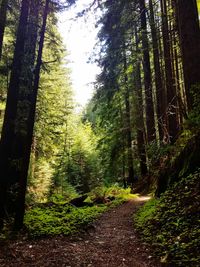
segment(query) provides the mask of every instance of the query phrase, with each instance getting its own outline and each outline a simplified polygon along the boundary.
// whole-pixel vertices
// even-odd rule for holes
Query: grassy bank
[[[161,262],[172,264],[169,266],[190,266],[195,267],[200,266],[200,257],[199,253],[200,243],[200,193],[199,195],[200,187],[200,171],[199,171],[181,180],[180,182],[175,184],[165,193],[164,193],[160,199],[152,199],[139,210],[134,219],[137,228],[145,241],[153,245],[155,252],[160,258]]]

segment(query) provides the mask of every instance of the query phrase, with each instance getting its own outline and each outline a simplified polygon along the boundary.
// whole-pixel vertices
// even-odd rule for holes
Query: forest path
[[[112,209],[101,216],[86,233],[80,235],[74,238],[60,237],[48,238],[40,240],[34,240],[16,241],[11,243],[4,249],[4,253],[0,253],[0,266],[12,267],[51,267],[55,266],[64,267],[156,267],[161,265],[154,260],[148,247],[141,243],[141,241],[137,236],[136,232],[133,227],[133,221],[132,216],[140,205],[145,201],[145,197],[139,197],[129,201],[116,208]]]

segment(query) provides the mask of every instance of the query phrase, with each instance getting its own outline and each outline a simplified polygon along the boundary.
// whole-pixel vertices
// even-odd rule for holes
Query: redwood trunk
[[[30,96],[30,99],[27,99],[31,102],[29,115],[27,119],[27,133],[26,138],[24,143],[22,139],[24,137],[22,136],[20,137],[21,141],[21,147],[23,151],[23,156],[22,160],[23,162],[19,177],[19,190],[18,197],[16,205],[17,206],[15,220],[14,225],[15,223],[15,229],[20,229],[23,225],[23,221],[25,209],[25,199],[27,180],[30,158],[32,141],[35,118],[36,105],[39,85],[40,73],[41,66],[42,62],[42,54],[43,50],[45,33],[46,29],[46,25],[50,0],[46,0],[43,17],[43,22],[40,35],[40,39],[36,64],[34,82],[33,88],[33,92]]]
[[[146,12],[145,1],[143,0],[139,0],[140,14],[141,25],[142,37],[143,60],[144,78],[145,91],[146,103],[146,117],[147,135],[147,139],[148,143],[149,143],[155,139],[155,129],[154,112],[152,94],[152,82],[150,62],[149,47],[147,31]]]
[[[29,1],[23,0],[22,3],[16,42],[15,46],[14,57],[13,61],[11,74],[9,87],[8,89],[6,106],[3,125],[0,144],[0,167],[1,171],[0,186],[0,225],[3,226],[3,221],[5,213],[7,197],[7,189],[8,185],[13,183],[12,182],[16,178],[12,176],[12,168],[16,167],[18,163],[12,160],[12,147],[13,141],[15,137],[15,123],[17,108],[18,95],[19,89],[20,77],[24,55],[25,47],[25,41],[27,25],[29,5]]]
[[[166,87],[167,91],[167,95],[168,115],[168,126],[169,142],[174,142],[175,139],[178,131],[176,116],[177,100],[175,82],[173,79],[172,59],[170,51],[170,41],[168,25],[167,8],[166,2],[165,0],[161,0],[161,5],[162,23],[163,43],[164,54],[165,68]]]
[[[124,95],[125,99],[125,118],[126,126],[125,124],[126,130],[127,143],[128,155],[128,181],[133,187],[134,179],[134,172],[133,163],[132,144],[131,126],[130,107],[129,93],[128,78],[126,73],[127,69],[127,64],[125,50],[125,45],[124,47],[124,75],[125,93]]]
[[[155,25],[154,10],[152,0],[149,0],[150,18],[150,23],[152,39],[153,51],[154,68],[155,72],[155,82],[156,90],[157,106],[157,110],[158,124],[160,140],[163,140],[164,136],[164,134],[162,124],[163,120],[165,116],[166,108],[164,99],[165,97],[165,92],[164,87],[162,82],[162,78],[160,61],[160,57],[158,39],[157,30]]]
[[[198,14],[197,5],[196,0],[176,0],[177,5],[178,25],[180,38],[180,42],[182,53],[183,65],[186,94],[188,109],[190,111],[192,107],[193,103],[193,98],[191,92],[192,87],[196,85],[200,86],[200,34]]]
[[[135,79],[136,100],[136,113],[137,111],[136,117],[137,137],[137,141],[138,153],[140,164],[140,172],[142,176],[146,175],[148,171],[147,166],[147,162],[145,146],[145,136],[144,123],[143,104],[142,92],[141,73],[141,65],[140,60],[139,58],[136,62]],[[136,49],[136,53],[140,53],[138,45],[138,40],[137,27],[135,27],[135,37]]]

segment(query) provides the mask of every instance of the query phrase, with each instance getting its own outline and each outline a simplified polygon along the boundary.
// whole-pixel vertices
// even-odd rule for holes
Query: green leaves
[[[37,237],[53,235],[70,235],[82,230],[89,224],[95,220],[98,216],[109,208],[117,206],[121,204],[128,199],[136,197],[130,193],[130,188],[125,190],[117,186],[113,186],[109,188],[103,187],[98,187],[89,193],[89,197],[85,202],[90,204],[90,206],[83,207],[81,208],[77,208],[63,201],[63,199],[60,199],[61,203],[55,203],[53,202],[41,204],[27,211],[24,222],[30,237]],[[98,205],[94,204],[97,198],[101,198],[105,200],[104,204],[100,204]],[[91,201],[94,200],[94,203]]]
[[[144,239],[152,244],[156,252],[161,258],[161,262],[166,262],[171,264],[174,266],[197,266],[196,263],[200,260],[198,248],[200,247],[200,226],[199,222],[200,218],[200,197],[199,193],[200,183],[200,171],[190,175],[174,185],[165,193],[162,196],[159,200],[152,199],[140,209],[135,218],[135,223],[139,231],[141,232]]]
[[[108,208],[105,206],[97,206],[80,208],[76,208],[69,205],[63,205],[55,205],[49,208],[35,208],[27,212],[25,218],[25,225],[29,233],[30,237],[37,237],[53,235],[59,235],[63,234],[65,235],[69,235],[81,230],[90,223],[100,214]]]

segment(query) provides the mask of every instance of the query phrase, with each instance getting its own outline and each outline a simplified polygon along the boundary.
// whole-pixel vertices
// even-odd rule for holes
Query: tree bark
[[[177,100],[175,82],[173,79],[172,60],[170,50],[170,41],[168,25],[167,14],[167,7],[166,2],[165,0],[161,0],[161,9],[162,23],[163,43],[164,54],[165,68],[165,73],[166,85],[167,93],[168,119],[168,126],[169,142],[174,142],[175,139],[177,135],[178,130],[176,116]]]
[[[142,176],[146,175],[148,171],[147,166],[147,160],[145,146],[145,135],[144,122],[143,103],[142,92],[141,73],[141,66],[140,59],[137,59],[135,68],[135,83],[136,103],[136,113],[137,111],[136,117],[137,137],[137,143],[138,153],[140,164],[140,172]],[[139,41],[138,38],[137,27],[135,27],[135,37],[136,49],[136,53],[140,54],[139,48],[138,45]]]
[[[162,128],[162,123],[165,118],[165,116],[166,108],[164,99],[166,96],[165,97],[165,92],[162,80],[161,68],[160,61],[160,57],[158,39],[156,25],[155,26],[154,10],[152,0],[149,0],[150,20],[151,33],[152,37],[153,52],[153,56],[155,75],[156,97],[157,101],[157,109],[158,125],[160,140],[163,140],[164,136],[163,127]]]
[[[1,171],[0,186],[0,225],[3,226],[3,221],[5,213],[7,197],[7,191],[8,185],[12,183],[12,180],[16,178],[12,176],[11,171],[13,167],[17,167],[17,163],[12,160],[12,144],[15,136],[15,121],[17,109],[17,105],[18,95],[19,89],[20,77],[24,55],[25,47],[25,41],[27,26],[29,5],[29,1],[23,0],[22,2],[19,23],[15,48],[11,74],[9,87],[8,89],[6,106],[2,131],[0,145],[0,167]]]
[[[128,153],[128,183],[132,186],[133,186],[134,180],[134,172],[133,163],[132,144],[131,123],[130,109],[130,105],[128,79],[126,72],[127,70],[127,63],[125,51],[125,44],[124,46],[124,53],[123,57],[124,63],[124,79],[125,91],[124,95],[125,101],[125,118],[126,126],[125,124],[126,130],[127,145]]]
[[[144,78],[145,91],[146,103],[146,117],[147,135],[147,139],[148,143],[149,143],[155,139],[155,129],[154,110],[152,94],[152,77],[150,63],[149,47],[147,31],[146,12],[145,0],[139,0],[140,14],[141,25],[142,37],[143,60]]]
[[[182,55],[184,75],[184,79],[186,92],[187,103],[189,112],[192,108],[193,102],[194,101],[191,92],[192,86],[200,86],[200,33],[198,13],[196,0],[175,0],[177,5],[177,9],[178,25]]]
[[[142,176],[145,176],[146,175],[148,171],[147,166],[146,152],[145,147],[145,135],[143,119],[143,112],[141,111],[142,109],[143,104],[142,101],[142,92],[141,77],[140,62],[137,62],[136,71],[136,83],[137,97],[138,105],[137,103],[138,108],[137,109],[139,114],[137,117],[137,140],[138,152],[140,164],[140,172]]]
[[[19,189],[18,196],[16,204],[16,212],[14,225],[15,229],[19,230],[23,225],[23,221],[25,209],[25,200],[27,181],[28,171],[30,158],[33,133],[35,118],[36,107],[37,99],[39,84],[40,76],[40,72],[42,61],[42,54],[43,50],[44,42],[46,27],[48,13],[50,0],[46,0],[44,9],[42,26],[41,29],[39,45],[38,50],[37,60],[34,75],[35,73],[34,81],[33,90],[29,100],[30,102],[30,112],[28,113],[27,124],[27,132],[24,143],[22,139],[24,137],[20,135],[21,143],[23,152],[22,163],[23,161],[22,167],[20,171],[19,178]]]

